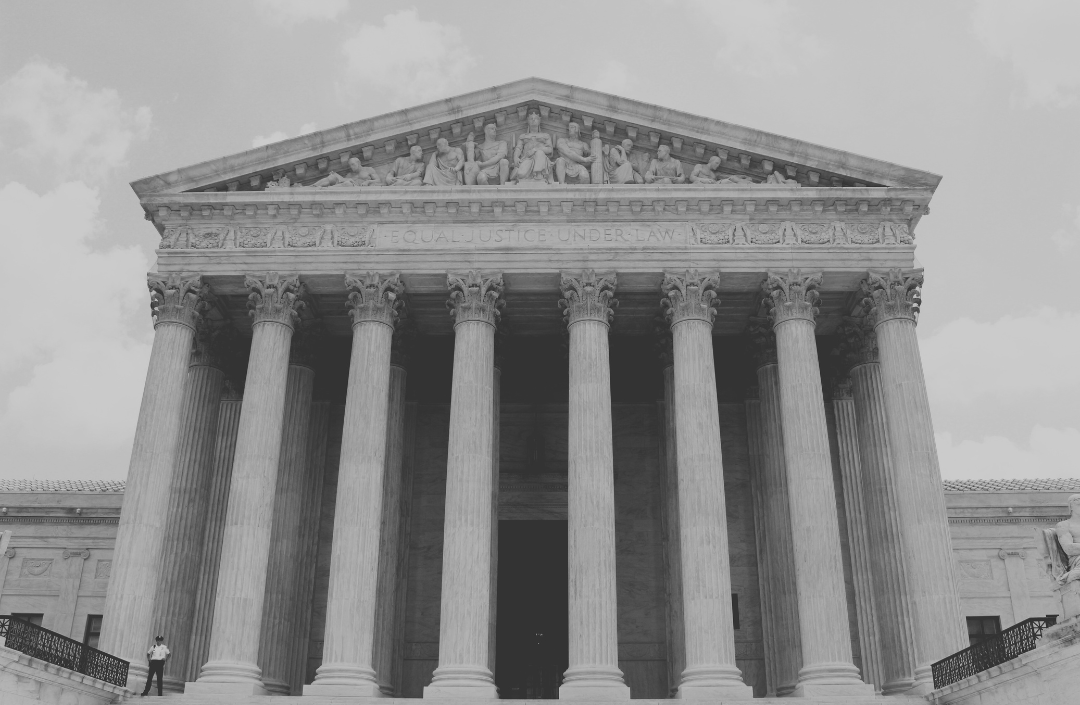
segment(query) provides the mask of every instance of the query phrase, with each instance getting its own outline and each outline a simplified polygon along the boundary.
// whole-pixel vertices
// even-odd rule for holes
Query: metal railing
[[[932,664],[932,670],[935,689],[957,682],[1006,662],[1036,648],[1038,640],[1046,628],[1053,625],[1053,621],[1043,618],[1029,618],[981,642]]]
[[[17,617],[2,615],[0,619],[0,636],[6,639],[5,646],[33,657],[118,686],[126,687],[129,667],[129,662],[52,631],[43,628]]]

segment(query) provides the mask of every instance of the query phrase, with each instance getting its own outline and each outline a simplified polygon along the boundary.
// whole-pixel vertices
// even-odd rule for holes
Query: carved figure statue
[[[344,175],[333,172],[312,184],[312,187],[320,188],[333,187],[365,187],[379,184],[379,178],[374,168],[362,166],[359,157],[353,157],[348,160],[349,171]]]
[[[767,177],[766,182],[768,184],[787,185],[797,187],[801,187],[801,184],[797,181],[793,179],[787,179],[780,171],[775,171]]]
[[[390,186],[405,187],[422,185],[424,175],[423,154],[421,146],[415,145],[410,149],[410,156],[397,158],[385,178],[385,185]]]
[[[540,131],[540,114],[535,110],[529,112],[527,117],[528,125],[527,130],[519,136],[517,145],[514,151],[514,169],[510,176],[510,180],[519,183],[525,181],[532,181],[544,183],[552,183],[552,165],[550,157],[553,151],[551,134]]]
[[[559,184],[565,184],[567,176],[578,179],[579,183],[586,184],[590,183],[590,169],[592,164],[597,161],[600,155],[590,154],[589,144],[579,139],[580,133],[580,126],[575,122],[571,122],[568,126],[568,137],[560,137],[557,141],[556,146],[560,156],[555,159],[555,170]]]
[[[1073,494],[1068,499],[1071,516],[1067,519],[1058,523],[1054,529],[1041,529],[1042,539],[1039,548],[1049,574],[1060,586],[1075,581],[1080,581],[1080,494]]]
[[[688,179],[692,183],[707,185],[714,185],[720,183],[721,177],[715,172],[721,166],[721,159],[717,156],[712,156],[706,164],[698,164],[694,166]]]
[[[504,184],[509,180],[508,142],[496,139],[497,129],[495,123],[488,123],[484,128],[485,141],[478,146],[474,143],[474,136],[471,131],[468,135],[466,141],[466,162],[464,168],[464,177],[466,185],[489,185],[492,181],[496,184]],[[479,161],[475,158],[479,150]]]
[[[265,190],[271,190],[286,189],[294,187],[290,179],[284,171],[280,171],[274,174],[274,180],[269,181],[266,185]]]
[[[643,183],[644,179],[638,170],[632,163],[630,158],[633,145],[633,141],[629,139],[623,139],[620,145],[614,145],[609,148],[605,148],[604,167],[606,183],[612,184]]]
[[[756,185],[752,178],[744,175],[729,175],[719,180],[717,183],[725,185]]]
[[[686,178],[683,173],[680,161],[672,158],[670,154],[670,147],[662,144],[658,149],[656,158],[652,160],[650,165],[644,176],[644,181],[648,183],[665,184],[682,184],[686,182]]]
[[[436,186],[455,186],[462,184],[462,172],[465,160],[462,150],[458,147],[451,147],[446,138],[439,138],[436,143],[436,151],[432,155],[429,161],[423,181],[425,185]]]

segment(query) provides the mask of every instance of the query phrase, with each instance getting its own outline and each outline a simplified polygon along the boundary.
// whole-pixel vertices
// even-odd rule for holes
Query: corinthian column
[[[880,373],[893,475],[900,539],[903,549],[905,581],[910,599],[914,635],[916,688],[928,692],[932,685],[931,663],[968,646],[954,580],[953,558],[930,410],[916,334],[916,320],[921,302],[919,292],[923,279],[921,271],[905,273],[894,269],[886,273],[869,273],[863,288],[867,296],[864,303],[874,323],[880,357]]]
[[[764,285],[776,337],[782,424],[791,522],[790,540],[793,552],[803,662],[793,696],[873,695],[874,688],[862,682],[852,661],[837,509],[835,501],[830,451],[815,335],[815,320],[821,274],[803,275],[796,270],[783,275],[770,274]]]
[[[439,666],[433,673],[432,684],[424,688],[424,697],[467,697],[477,699],[497,699],[497,691],[488,663],[491,577],[492,487],[493,374],[495,332],[500,313],[503,284],[500,276],[487,278],[474,271],[464,276],[448,275],[451,314],[455,317],[455,343],[447,466],[439,654]]]
[[[733,699],[752,698],[752,688],[743,683],[740,670],[736,668],[723,467],[712,340],[712,329],[717,299],[718,278],[687,271],[684,275],[666,275],[662,284],[664,310],[672,331],[673,345],[679,521],[686,666],[681,675],[677,697],[685,699]]]
[[[377,593],[390,380],[391,343],[404,288],[396,274],[384,276],[371,272],[361,275],[345,277],[353,334],[336,499],[322,666],[318,668],[314,683],[304,687],[304,695],[332,695],[381,696],[372,662],[377,610]]]
[[[152,623],[156,599],[159,594],[161,561],[173,474],[177,458],[185,387],[193,338],[207,290],[198,276],[171,275],[164,277],[153,275],[148,278],[155,332],[128,473],[124,504],[119,521],[100,644],[101,649],[131,662],[128,684],[130,688],[140,687],[147,674],[145,652],[153,636]]]
[[[608,332],[614,301],[615,276],[603,277],[587,271],[579,276],[562,275],[560,303],[569,332],[568,526],[569,605],[569,665],[559,691],[559,699],[624,700],[631,697],[618,664],[615,516]]]
[[[291,339],[302,303],[303,288],[297,277],[271,272],[262,277],[248,276],[244,284],[251,292],[248,303],[253,333],[236,444],[234,465],[225,523],[208,662],[202,668],[199,680],[186,686],[186,694],[264,694],[258,660],[267,567],[284,416]]]
[[[763,637],[773,657],[771,681],[778,697],[790,694],[796,686],[801,662],[798,598],[795,577],[791,567],[794,563],[791,536],[791,522],[781,407],[779,374],[775,336],[769,319],[753,318],[749,330],[757,371],[759,408],[756,443],[759,452],[757,489],[760,493],[763,533],[757,537],[762,548],[763,571],[768,578],[762,583],[763,605],[769,607],[769,630]]]
[[[201,537],[206,522],[215,442],[225,376],[225,359],[235,341],[230,324],[216,325],[203,319],[197,328],[196,342],[188,372],[176,465],[173,477],[163,553],[161,584],[153,621],[154,633],[165,635],[173,650],[165,669],[164,688],[172,692],[182,692],[189,672],[190,647],[203,549],[202,540],[191,540],[193,536]]]

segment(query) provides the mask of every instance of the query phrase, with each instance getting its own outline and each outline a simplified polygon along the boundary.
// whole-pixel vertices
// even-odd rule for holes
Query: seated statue
[[[359,157],[353,157],[348,160],[349,171],[344,175],[333,172],[311,185],[316,188],[337,187],[365,187],[379,184],[379,178],[375,170],[370,167],[362,167]]]
[[[672,158],[670,154],[670,147],[662,144],[657,151],[657,157],[653,159],[644,177],[645,183],[668,184],[682,184],[686,182],[680,161]]]
[[[528,129],[519,136],[514,153],[514,167],[509,179],[516,183],[527,182],[552,183],[552,165],[550,156],[553,152],[551,135],[540,131],[540,114],[534,110],[527,115]]]
[[[425,185],[434,186],[455,186],[462,184],[462,171],[465,161],[464,155],[460,147],[451,147],[446,138],[439,138],[436,143],[436,150],[430,158],[423,181]]]
[[[396,159],[391,169],[385,177],[385,185],[390,186],[405,187],[422,185],[424,173],[423,156],[422,148],[415,144],[410,150],[409,156]]]
[[[1071,517],[1058,523],[1054,529],[1041,529],[1042,540],[1039,549],[1051,578],[1061,585],[1080,580],[1080,494],[1073,494],[1068,499]]]
[[[612,184],[644,183],[643,177],[632,163],[630,158],[633,145],[633,141],[625,138],[620,145],[614,145],[605,149],[604,165],[605,179],[607,183]]]
[[[714,185],[720,183],[722,177],[718,176],[716,170],[721,166],[721,159],[717,156],[712,156],[706,164],[698,164],[694,166],[689,177],[690,183],[709,185]]]
[[[769,184],[786,185],[798,187],[802,187],[797,180],[791,179],[787,179],[779,171],[775,171],[768,176],[765,183]]]
[[[464,177],[466,185],[474,185],[505,184],[509,178],[508,146],[506,142],[495,138],[497,130],[495,123],[488,123],[484,128],[485,141],[478,146],[474,143],[474,134],[470,132],[466,140],[466,162],[464,168]],[[478,150],[480,161],[476,160]]]
[[[756,185],[752,178],[744,175],[728,175],[717,182],[718,184],[729,185]]]
[[[590,166],[599,159],[599,155],[589,155],[589,144],[579,139],[580,133],[580,126],[575,122],[571,122],[568,126],[568,137],[560,137],[557,141],[556,146],[560,156],[555,159],[555,170],[559,184],[565,184],[567,176],[578,179],[579,183],[586,184],[590,183]]]
[[[279,171],[274,174],[274,180],[269,181],[266,185],[265,190],[271,190],[286,189],[294,187],[291,180],[284,171]]]

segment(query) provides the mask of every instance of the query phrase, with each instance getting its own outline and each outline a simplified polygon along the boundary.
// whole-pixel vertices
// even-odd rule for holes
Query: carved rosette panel
[[[209,287],[203,283],[200,276],[187,276],[176,274],[171,274],[164,277],[153,275],[148,276],[147,282],[151,295],[151,313],[155,326],[164,323],[177,323],[195,329],[202,313],[208,306]]]
[[[671,327],[678,323],[688,320],[700,320],[712,325],[716,312],[716,307],[719,302],[717,291],[719,282],[717,276],[702,275],[695,271],[686,271],[683,275],[666,274],[661,285],[662,292],[665,296],[661,303],[665,317]]]
[[[889,221],[860,223],[838,221],[798,223],[789,221],[757,223],[739,222],[706,222],[692,223],[693,244],[701,246],[729,245],[733,246],[754,245],[782,246],[799,245],[826,246],[910,245],[914,242],[909,225],[905,223]]]
[[[732,223],[694,223],[692,226],[696,241],[696,244],[707,245],[730,244],[733,242],[734,232],[736,225]]]
[[[193,228],[185,226],[173,226],[164,229],[158,249],[164,250],[169,249],[187,249],[192,229]]]
[[[921,271],[905,273],[898,269],[891,269],[883,273],[869,272],[861,287],[865,296],[863,305],[870,313],[873,325],[895,318],[906,318],[917,322],[921,304],[921,288],[924,280]]]
[[[446,305],[455,321],[455,325],[468,321],[480,321],[496,327],[501,319],[501,310],[505,304],[502,298],[504,285],[501,275],[485,277],[475,270],[463,275],[448,275],[447,282],[450,297]]]
[[[837,329],[837,335],[840,342],[834,352],[838,357],[846,370],[861,364],[874,363],[879,361],[877,338],[869,317],[846,317]]]
[[[270,227],[240,227],[237,232],[236,239],[236,246],[239,248],[264,248],[269,247],[271,237],[274,229]]]
[[[987,560],[963,560],[958,563],[962,579],[981,581],[982,580],[993,580],[991,562]]]
[[[345,276],[345,284],[348,294],[346,303],[353,326],[366,322],[382,323],[393,328],[396,324],[403,304],[402,297],[405,288],[396,272],[383,276],[376,272],[367,272],[359,274]]]
[[[613,318],[613,308],[618,307],[618,301],[613,298],[616,286],[616,277],[614,273],[608,276],[597,276],[593,270],[587,270],[578,277],[562,275],[560,289],[563,297],[558,303],[563,312],[564,322],[568,327],[580,321],[591,320],[608,325]]]
[[[192,249],[218,249],[222,247],[229,230],[227,227],[212,227],[206,228],[192,229],[189,235],[189,244]]]
[[[877,244],[881,242],[880,224],[872,223],[853,223],[851,224],[846,224],[847,232],[847,237],[850,243],[862,245],[873,244]]]
[[[374,243],[373,230],[372,226],[344,226],[335,228],[334,239],[336,245],[340,247],[373,247]]]
[[[287,227],[285,244],[289,247],[296,248],[309,248],[318,247],[322,242],[325,235],[326,228],[322,225],[310,226],[294,226]]]
[[[803,274],[798,270],[790,270],[787,274],[769,273],[763,285],[763,290],[766,295],[765,304],[770,311],[770,317],[774,326],[786,321],[796,319],[804,319],[813,323],[818,312],[817,304],[821,298],[817,290],[820,285],[822,277],[821,273]]]
[[[21,573],[21,577],[40,578],[49,577],[51,570],[53,559],[44,559],[24,558],[22,562]]]
[[[776,339],[772,324],[768,318],[755,316],[750,318],[747,330],[747,334],[750,344],[752,354],[757,368],[763,367],[770,364],[778,364],[776,343]]]
[[[264,276],[246,276],[245,285],[251,292],[248,297],[249,314],[254,324],[269,322],[279,323],[294,328],[299,319],[299,312],[305,305],[302,298],[305,288],[299,281],[298,275],[284,275],[277,272],[269,272]]]
[[[108,580],[111,576],[111,560],[98,560],[95,569],[95,573],[94,575],[95,579],[103,579]]]

